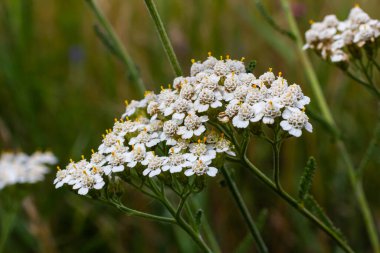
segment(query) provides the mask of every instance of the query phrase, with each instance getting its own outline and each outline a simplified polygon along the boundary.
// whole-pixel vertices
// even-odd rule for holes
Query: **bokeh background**
[[[96,20],[83,0],[0,0],[0,150],[20,150],[30,153],[37,149],[52,150],[59,158],[62,167],[71,159],[79,159],[81,154],[87,155],[101,142],[101,135],[123,111],[125,99],[139,98],[133,91],[123,64],[110,53],[99,40],[93,30]],[[52,183],[55,173],[54,167],[46,182],[33,186],[30,192],[32,196],[25,201],[3,252],[198,252],[197,247],[178,229],[123,215],[116,210],[72,193],[66,189],[54,190]],[[215,1],[193,0],[157,0],[156,3],[185,74],[189,73],[190,59],[205,59],[209,50],[216,56],[228,54],[239,59],[243,56],[248,60],[257,60],[256,75],[272,67],[276,73],[281,70],[286,78],[301,85],[305,94],[313,97],[301,63],[291,40],[273,30],[260,14],[253,0],[221,0]],[[331,136],[319,123],[314,121],[314,132],[286,142],[282,150],[282,180],[285,189],[295,194],[303,168],[309,156],[316,157],[318,168],[313,187],[314,194],[331,218],[347,237],[352,246],[360,252],[370,252],[369,242],[345,170]],[[255,219],[261,217],[263,235],[272,252],[339,252],[329,238],[293,210],[244,169],[236,168],[236,179]],[[97,0],[135,62],[143,79],[150,90],[158,91],[160,86],[171,83],[174,76],[143,0]],[[366,90],[349,80],[335,67],[321,61],[317,56],[310,55],[330,106],[347,142],[354,161],[358,163],[370,138],[377,116],[377,103]],[[253,242],[249,240],[248,231],[227,189],[220,184],[221,176],[209,182],[208,188],[198,199],[224,252],[255,252]],[[290,1],[302,33],[309,28],[309,19],[319,20],[328,14],[334,13],[343,20],[356,2],[346,0],[328,1]],[[378,150],[365,171],[364,186],[379,229],[380,225],[380,203],[378,186],[380,182],[380,158]],[[271,149],[266,143],[254,139],[249,151],[253,161],[266,173],[271,173]],[[288,26],[278,1],[262,1],[275,21],[284,29]],[[149,200],[133,191],[128,197],[131,206],[147,210],[159,209]],[[371,17],[380,19],[380,4],[378,0],[363,0],[358,2]],[[311,108],[317,109],[312,101]]]

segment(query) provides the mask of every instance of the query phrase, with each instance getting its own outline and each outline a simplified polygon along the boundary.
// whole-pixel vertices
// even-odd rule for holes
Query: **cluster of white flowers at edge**
[[[97,152],[93,152],[91,158],[88,162],[84,157],[78,162],[71,161],[64,170],[59,170],[54,182],[57,188],[65,184],[71,185],[80,194],[87,194],[90,189],[101,189],[105,184],[103,176],[109,176],[113,173],[121,172],[126,168],[141,168],[144,176],[154,177],[162,173],[182,173],[187,176],[207,175],[213,177],[217,174],[218,169],[212,166],[213,160],[224,154],[235,157],[234,148],[229,140],[206,123],[210,121],[230,124],[239,129],[246,128],[255,122],[262,122],[266,124],[273,124],[277,119],[283,130],[296,137],[301,136],[303,127],[311,133],[312,127],[304,110],[304,106],[310,102],[309,98],[303,94],[299,85],[295,84],[289,85],[280,72],[277,78],[271,70],[257,78],[251,73],[247,73],[243,61],[231,60],[228,55],[226,60],[218,60],[209,53],[209,57],[203,62],[193,61],[191,68],[191,75],[187,77],[178,77],[174,79],[172,88],[161,88],[161,93],[156,95],[152,92],[146,92],[144,100],[128,102],[121,120],[115,120],[113,129],[107,130]],[[166,156],[158,156],[154,149],[165,144]]]
[[[36,152],[30,156],[24,153],[18,152],[20,153],[3,152],[0,157],[0,189],[10,185],[21,183],[35,183],[43,180],[45,175],[50,171],[47,165],[52,165],[57,163],[56,157],[50,152]]]
[[[346,49],[351,46],[356,47],[362,47],[368,43],[374,43],[376,39],[380,36],[380,21],[373,19],[358,6],[352,8],[350,12],[347,20],[339,21],[335,15],[327,15],[322,22],[316,22],[312,23],[311,28],[305,33],[306,43],[303,49],[307,49],[309,48],[314,49],[321,55],[323,59],[329,59],[333,62],[345,62],[349,61],[349,55]]]

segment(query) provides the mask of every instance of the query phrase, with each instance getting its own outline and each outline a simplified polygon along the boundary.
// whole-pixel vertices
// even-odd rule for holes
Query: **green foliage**
[[[298,197],[300,202],[303,203],[309,194],[312,186],[313,178],[315,173],[316,167],[316,162],[314,158],[315,157],[310,157],[308,160],[299,184]]]

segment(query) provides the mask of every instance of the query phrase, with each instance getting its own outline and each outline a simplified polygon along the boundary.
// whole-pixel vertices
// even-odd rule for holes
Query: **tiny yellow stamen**
[[[124,101],[126,106],[128,106],[129,103],[128,100],[126,100]]]
[[[71,159],[69,159],[71,164],[72,163],[74,162],[73,159],[69,158]]]
[[[226,59],[230,59],[230,55],[228,53],[226,56]]]
[[[171,84],[168,84],[168,88],[171,89]]]
[[[160,86],[161,90],[164,90],[164,88],[161,84],[161,88]]]
[[[94,149],[91,149],[92,154],[96,153],[95,152]]]
[[[86,171],[85,170],[81,171],[84,173],[82,174],[88,175]]]
[[[201,142],[201,140],[199,138],[198,141],[199,145]]]
[[[103,139],[106,137],[103,133],[102,135]]]
[[[358,3],[356,3],[355,2],[354,7],[359,8],[360,8],[360,4]]]
[[[309,23],[310,25],[314,24],[315,21],[311,19],[310,18]]]
[[[303,106],[302,111],[305,112],[306,108],[304,107]]]
[[[208,53],[209,58],[210,57],[212,56],[212,52],[210,50]]]
[[[240,61],[243,62],[244,62],[245,58],[246,57],[242,57]]]
[[[203,140],[204,143],[206,143],[207,139],[206,135]]]
[[[223,60],[223,56],[220,56],[220,60]]]
[[[81,155],[82,160],[86,159],[85,158],[84,155]]]
[[[280,71],[278,74],[279,78],[280,77],[282,76],[282,72]]]
[[[269,72],[272,72],[272,68],[269,68]]]
[[[57,166],[57,170],[60,171],[61,170],[60,166]]]
[[[117,118],[114,118],[114,121],[115,123],[119,121],[118,120]]]
[[[191,59],[191,63],[194,64],[195,63],[195,59]]]

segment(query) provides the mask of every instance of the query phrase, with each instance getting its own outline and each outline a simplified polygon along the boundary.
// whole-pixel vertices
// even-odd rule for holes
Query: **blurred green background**
[[[101,43],[94,32],[95,18],[83,0],[0,0],[0,149],[21,150],[30,153],[37,149],[50,149],[58,156],[62,167],[67,163],[69,158],[77,159],[99,145],[102,134],[124,110],[123,100],[136,98],[124,67]],[[55,190],[52,182],[55,172],[54,168],[46,181],[33,187],[32,199],[25,201],[4,252],[198,252],[197,247],[177,229],[136,218],[127,217],[110,208],[74,194],[65,189]],[[255,59],[258,63],[254,73],[258,75],[270,67],[276,72],[281,71],[288,80],[300,84],[306,94],[313,97],[292,40],[275,31],[267,24],[256,8],[253,0],[188,1],[176,0],[157,0],[156,3],[185,74],[189,74],[190,59],[205,59],[209,50],[216,56],[228,54],[239,59],[243,56],[249,61]],[[370,252],[368,238],[347,178],[347,173],[335,148],[333,139],[318,122],[313,122],[315,132],[286,142],[282,150],[282,179],[284,188],[295,195],[300,176],[308,156],[317,158],[318,168],[312,191],[331,218],[347,237],[352,246],[360,252]],[[236,167],[236,179],[255,219],[264,209],[269,212],[261,230],[271,252],[339,252],[329,238],[294,211],[245,170]],[[142,0],[98,0],[101,6],[135,62],[144,81],[149,89],[158,91],[160,86],[173,82],[174,75],[159,40],[152,21]],[[377,115],[377,104],[367,91],[350,81],[336,68],[311,55],[312,60],[330,106],[347,142],[354,161],[359,162],[371,135]],[[220,185],[221,176],[210,181],[208,189],[199,199],[224,253],[233,252],[246,237],[248,231],[227,189]],[[309,28],[309,19],[319,20],[328,14],[334,13],[341,19],[345,19],[355,2],[346,0],[328,1],[290,1],[302,33]],[[379,229],[380,223],[380,203],[378,186],[380,182],[379,159],[379,148],[364,175],[365,189]],[[262,141],[254,140],[250,148],[252,160],[266,173],[271,173],[271,148]],[[272,16],[282,28],[287,28],[287,23],[279,1],[262,1]],[[128,197],[130,205],[145,210],[159,209],[153,202],[132,191]],[[380,19],[379,0],[357,1],[372,18]],[[248,240],[247,252],[256,252],[253,243]],[[311,108],[317,109],[312,100]]]

